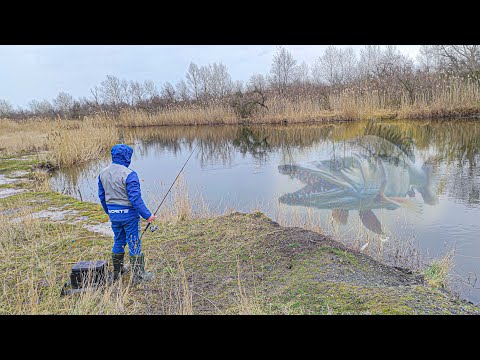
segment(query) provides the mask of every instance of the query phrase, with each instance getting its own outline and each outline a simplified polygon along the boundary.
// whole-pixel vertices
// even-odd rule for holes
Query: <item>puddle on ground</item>
[[[28,191],[25,189],[16,189],[6,188],[4,189],[0,189],[0,199],[9,197],[10,196],[23,192]]]
[[[17,179],[15,179],[7,177],[4,175],[0,175],[0,185],[4,185],[14,183],[20,181]]]
[[[48,219],[53,221],[57,221],[63,223],[67,222],[70,224],[78,224],[84,221],[88,221],[90,217],[86,216],[75,216],[80,212],[77,210],[62,210],[67,204],[61,207],[50,207],[46,210],[35,212],[25,216],[15,218],[10,221],[14,223],[19,223],[24,221],[28,218],[33,219]],[[114,235],[109,222],[104,223],[86,224],[81,224],[82,227],[92,232],[96,233],[100,233],[107,236],[113,236]],[[16,212],[14,211],[7,211],[3,213],[6,215],[8,215]]]
[[[104,222],[106,223],[102,223],[85,225],[83,227],[90,231],[97,233],[100,233],[104,235],[113,237],[114,235],[113,231],[111,228],[110,222]]]
[[[16,171],[12,173],[8,175],[8,177],[4,175],[0,175],[0,185],[4,185],[16,183],[25,180],[29,180],[25,178],[21,178],[21,176],[28,174],[28,172],[22,171]],[[0,199],[9,197],[16,194],[27,191],[26,189],[0,188]]]

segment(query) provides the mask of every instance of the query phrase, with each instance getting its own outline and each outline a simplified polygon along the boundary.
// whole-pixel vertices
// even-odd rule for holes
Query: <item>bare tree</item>
[[[212,98],[221,98],[231,93],[233,88],[233,82],[225,64],[219,63],[220,64],[215,63],[205,66],[198,67],[195,63],[191,63],[186,78],[187,82],[186,83],[189,95],[196,100],[206,100]],[[180,82],[180,86],[184,86]]]
[[[360,58],[358,66],[360,74],[362,78],[377,78],[382,76],[382,70],[381,63],[382,51],[380,46],[376,45],[368,45],[360,51]]]
[[[345,81],[348,82],[355,81],[358,76],[358,62],[356,54],[352,48],[348,48],[343,50],[342,57],[342,61],[341,63],[342,67],[342,71],[344,74]]]
[[[210,91],[211,84],[210,84],[212,76],[211,75],[212,71],[211,66],[201,66],[198,73],[199,77],[199,99],[205,100],[211,96],[212,95]]]
[[[254,89],[258,89],[263,92],[267,89],[267,80],[265,76],[260,74],[255,74],[250,77],[250,78],[247,85],[247,91],[253,91]]]
[[[192,62],[189,66],[188,71],[186,75],[186,80],[187,88],[191,97],[195,99],[195,100],[199,100],[200,94],[200,70],[197,65]]]
[[[145,80],[143,85],[145,90],[146,96],[151,99],[158,96],[159,95],[156,86],[153,81],[149,80]]]
[[[343,50],[330,45],[324,53],[315,63],[312,70],[313,78],[315,83],[318,84],[326,83],[333,86],[344,85],[354,80],[356,76],[356,57],[353,49],[349,48]]]
[[[214,64],[209,66],[209,70],[210,82],[209,80],[210,88],[210,95],[216,98],[220,98],[225,96],[231,93],[233,86],[233,82],[229,73],[226,66],[222,63],[218,64],[214,63]]]
[[[291,84],[295,80],[295,76],[297,69],[296,61],[293,57],[291,53],[284,48],[285,47],[279,46],[274,56],[270,72],[272,76],[271,79],[272,86],[282,92],[286,90],[287,86]]]
[[[34,116],[40,116],[53,117],[54,115],[54,110],[52,105],[51,104],[48,100],[39,101],[35,100],[33,100],[29,102],[29,107]]]
[[[188,89],[186,84],[184,80],[183,79],[179,81],[178,81],[176,85],[176,93],[179,100],[183,101],[187,101],[189,100]]]
[[[382,53],[380,59],[380,67],[384,76],[395,76],[399,74],[399,72],[408,68],[413,68],[413,61],[401,53],[396,46],[391,45],[387,45],[385,49]]]
[[[37,114],[39,111],[39,101],[35,100],[31,100],[28,104],[29,109],[33,114]]]
[[[101,102],[100,88],[98,86],[94,86],[96,87],[90,89],[90,93],[91,92],[94,105],[94,106],[98,108],[100,106]]]
[[[67,117],[74,103],[74,97],[69,94],[65,92],[60,92],[54,100],[53,98],[53,107],[55,111],[56,111],[65,117]]]
[[[480,45],[429,45],[422,47],[422,51],[429,54],[429,55],[437,65],[439,70],[449,73],[464,73],[475,74],[480,71]]]
[[[129,84],[127,80],[123,79],[121,82],[120,86],[121,88],[121,98],[120,103],[123,104],[131,104],[133,107],[133,100],[130,95],[131,95],[129,89]]]
[[[233,109],[236,114],[241,118],[247,118],[251,117],[262,107],[268,111],[268,107],[265,103],[267,99],[265,94],[253,84],[253,88],[251,92],[245,94],[240,91],[235,92],[233,97],[230,102],[230,105]]]
[[[145,88],[140,82],[136,81],[130,81],[129,88],[130,93],[131,105],[134,106],[146,100],[147,92]]]
[[[74,119],[78,119],[82,117],[83,113],[82,109],[82,105],[81,101],[74,100],[74,101],[70,109],[70,113],[69,116]]]
[[[404,66],[414,67],[413,60],[401,53],[396,46],[388,45],[383,49],[378,46],[367,46],[365,50],[361,52],[361,60],[360,65],[363,75],[367,74],[375,78],[383,78],[394,75],[398,68]]]
[[[107,79],[101,82],[101,87],[99,88],[99,92],[102,99],[105,104],[111,105],[115,108],[119,106],[123,102],[125,98],[125,83],[118,78],[112,75],[107,75]]]
[[[384,66],[392,78],[395,79],[408,94],[410,103],[414,103],[415,90],[417,87],[417,79],[414,74],[415,68],[413,60],[404,55],[393,46],[389,46],[388,45],[383,57]],[[390,92],[395,92],[395,84],[390,84]]]
[[[434,49],[430,46],[426,45],[422,45],[419,50],[419,54],[417,56],[417,61],[419,65],[420,70],[429,73],[434,73],[440,69],[440,62],[438,58]]]
[[[174,102],[175,100],[175,89],[171,83],[170,82],[166,82],[162,87],[161,92],[161,97],[171,102]]]
[[[240,80],[238,80],[233,83],[232,93],[242,93],[243,91],[244,86],[242,81]]]
[[[295,76],[295,81],[299,84],[306,84],[310,82],[310,70],[307,64],[303,61],[297,68],[297,70]]]
[[[6,117],[10,116],[13,111],[13,107],[12,106],[7,100],[1,99],[0,100],[0,117]]]
[[[80,104],[80,112],[84,115],[97,111],[99,109],[100,105],[95,99],[95,97],[89,98],[91,97],[82,97],[78,99],[78,103]],[[91,93],[92,91],[94,89],[91,89]]]

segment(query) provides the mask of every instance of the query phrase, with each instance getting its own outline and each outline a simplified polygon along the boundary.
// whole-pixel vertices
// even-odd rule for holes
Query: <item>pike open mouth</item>
[[[292,202],[305,200],[308,198],[312,198],[325,195],[332,195],[339,192],[343,190],[341,187],[324,181],[320,181],[312,185],[308,185],[295,192],[282,195],[279,200],[282,202],[292,203]]]
[[[346,189],[339,185],[329,181],[316,170],[296,165],[280,165],[278,168],[280,173],[291,177],[297,179],[306,184],[307,185],[295,192],[282,195],[279,199],[280,202],[293,205],[294,204],[305,204],[311,201],[325,199],[330,199],[343,194]]]
[[[288,175],[301,181],[306,184],[312,185],[323,179],[317,175],[315,170],[308,169],[297,165],[280,165],[278,167],[279,173],[284,175]]]

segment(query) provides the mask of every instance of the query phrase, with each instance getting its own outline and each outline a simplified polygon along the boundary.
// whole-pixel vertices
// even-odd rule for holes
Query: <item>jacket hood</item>
[[[133,152],[133,148],[127,145],[123,144],[118,144],[113,146],[111,150],[112,160],[113,163],[122,165],[127,167],[130,165]]]

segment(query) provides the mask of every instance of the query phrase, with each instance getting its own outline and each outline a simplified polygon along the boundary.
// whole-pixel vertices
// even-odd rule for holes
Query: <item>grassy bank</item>
[[[0,287],[0,314],[478,314],[480,309],[456,298],[442,288],[448,268],[448,262],[434,262],[423,274],[407,272],[384,265],[357,251],[350,250],[338,242],[319,233],[296,227],[283,227],[259,213],[248,214],[228,213],[221,216],[211,216],[206,212],[192,213],[189,199],[182,197],[182,181],[174,190],[173,203],[165,208],[157,232],[147,232],[142,240],[148,269],[156,274],[154,282],[131,286],[128,274],[121,282],[100,291],[60,297],[60,289],[67,279],[72,266],[79,260],[110,259],[112,235],[98,229],[108,230],[108,218],[99,204],[84,202],[49,190],[47,173],[35,169],[39,161],[35,156],[1,158],[0,166],[1,175],[16,178],[17,182],[8,184],[27,191],[0,199]]]

